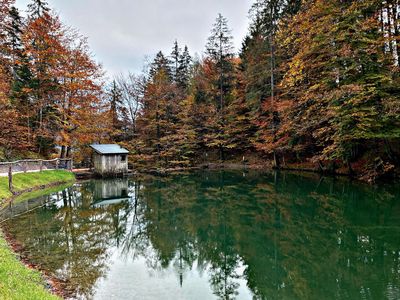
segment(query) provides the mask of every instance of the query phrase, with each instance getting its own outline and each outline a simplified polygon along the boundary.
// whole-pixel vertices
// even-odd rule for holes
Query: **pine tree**
[[[233,38],[231,34],[231,31],[228,26],[228,22],[226,18],[219,14],[215,22],[211,31],[211,35],[208,39],[208,42],[206,46],[206,52],[218,71],[218,78],[216,84],[219,90],[216,96],[217,105],[219,111],[223,110],[226,101],[233,86],[232,82],[233,80],[233,66],[231,61],[234,55],[233,50]]]
[[[48,14],[50,11],[50,9],[47,2],[42,0],[32,0],[32,4],[31,2],[28,6],[28,12],[30,15],[30,17],[35,19],[37,18],[41,18],[44,14]]]
[[[235,77],[235,66],[233,62],[234,55],[232,38],[227,19],[219,14],[215,22],[211,31],[211,35],[206,46],[206,52],[207,56],[204,62],[205,67],[204,69],[209,86],[207,92],[211,98],[211,103],[215,106],[209,110],[214,113],[209,116],[208,121],[208,133],[206,136],[206,142],[208,147],[218,149],[221,161],[225,159],[224,149],[229,143],[229,138],[226,131],[226,109],[234,99]]]
[[[10,19],[11,21],[7,29],[9,29],[7,31],[10,47],[14,56],[21,56],[22,46],[21,37],[23,30],[23,20],[17,8],[13,6],[12,6],[9,13]],[[15,57],[13,60],[14,64],[15,62]]]
[[[120,141],[122,137],[122,133],[123,127],[121,119],[124,109],[123,105],[122,92],[120,88],[117,83],[114,79],[110,86],[108,94],[109,100],[109,107],[111,126],[111,131],[112,139],[117,141],[118,140]]]
[[[171,65],[171,71],[172,79],[176,84],[177,82],[179,65],[181,54],[181,50],[179,46],[177,41],[175,41],[174,44],[173,49],[171,53],[171,61],[170,59]]]
[[[0,15],[1,19],[0,26],[0,59],[1,65],[5,68],[4,72],[7,72],[7,69],[10,63],[10,54],[12,51],[10,48],[9,30],[12,25],[12,22],[10,17],[10,13],[12,5],[15,2],[11,0],[0,1]]]
[[[22,36],[25,25],[24,20],[20,15],[19,11],[16,7],[11,7],[10,12],[10,19],[11,21],[7,31],[8,33],[9,44],[12,52],[12,57],[13,81],[13,97],[19,99],[27,97],[26,93],[24,94],[23,89],[29,89],[31,82],[31,76],[29,68],[29,63],[23,49],[22,40]]]
[[[24,50],[22,38],[25,27],[25,20],[20,15],[18,9],[13,6],[10,10],[10,23],[8,27],[8,35],[9,43],[12,55],[11,54],[12,70],[12,80],[10,96],[14,106],[18,108],[19,114],[19,123],[22,129],[25,126],[24,131],[29,138],[31,144],[33,142],[31,138],[32,129],[31,114],[33,109],[29,92],[32,86],[32,75],[29,66],[29,62]],[[26,148],[32,148],[32,145]]]
[[[10,14],[14,1],[5,0],[0,2],[0,31],[0,109],[1,113],[0,128],[0,159],[11,159],[15,151],[20,151],[27,148],[27,136],[23,127],[19,125],[20,114],[11,100],[11,88],[13,77],[12,71],[14,66],[14,57],[16,54],[12,45],[12,37],[10,34],[10,29],[12,26],[12,18]]]
[[[159,51],[156,56],[153,62],[151,63],[149,73],[149,79],[151,80],[155,78],[157,74],[159,74],[161,71],[164,72],[170,82],[171,80],[172,82],[173,76],[170,66],[170,62],[167,58],[163,53],[162,51]]]
[[[176,78],[176,82],[179,88],[180,87],[183,91],[187,91],[187,90],[189,86],[190,79],[191,73],[190,75],[191,69],[192,59],[190,55],[189,50],[187,46],[185,46],[183,51],[181,55],[179,57],[177,73]]]

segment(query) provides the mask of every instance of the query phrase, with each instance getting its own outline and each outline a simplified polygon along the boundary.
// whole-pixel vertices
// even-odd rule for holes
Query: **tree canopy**
[[[3,116],[1,123],[0,158],[56,155],[57,146],[61,148],[61,157],[74,155],[82,160],[85,153],[81,151],[91,142],[119,142],[132,151],[131,162],[137,166],[173,167],[194,165],[216,161],[234,160],[238,162],[252,155],[263,161],[272,161],[275,167],[305,165],[331,171],[346,168],[348,172],[390,170],[399,166],[400,132],[400,74],[399,69],[400,47],[400,5],[398,0],[383,1],[273,0],[255,0],[249,14],[249,29],[239,53],[235,53],[229,22],[222,14],[218,14],[202,55],[193,57],[188,47],[175,39],[170,55],[159,50],[142,74],[122,75],[107,83],[100,65],[92,58],[86,39],[75,30],[63,24],[45,1],[33,0],[28,6],[28,17],[22,17],[11,0],[1,1],[0,61],[0,104]]]

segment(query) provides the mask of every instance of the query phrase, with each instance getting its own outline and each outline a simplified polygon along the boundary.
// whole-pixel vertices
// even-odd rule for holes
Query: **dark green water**
[[[4,212],[3,216],[20,214],[5,223],[6,229],[13,238],[20,243],[31,261],[63,281],[73,298],[86,299],[335,299],[400,299],[400,190],[397,185],[373,187],[356,184],[344,180],[322,179],[313,175],[243,173],[239,172],[200,172],[189,175],[177,175],[168,177],[79,183],[65,191],[17,205]],[[22,213],[39,205],[44,205],[29,212]]]

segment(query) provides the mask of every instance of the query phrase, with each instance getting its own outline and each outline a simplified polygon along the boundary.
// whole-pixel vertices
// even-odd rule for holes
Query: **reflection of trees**
[[[117,246],[123,255],[135,258],[145,257],[148,267],[158,271],[167,268],[176,271],[177,284],[185,285],[185,274],[196,266],[199,272],[208,274],[210,285],[217,298],[229,299],[237,297],[244,280],[256,299],[337,299],[366,298],[381,299],[390,294],[396,296],[400,287],[400,214],[399,191],[392,188],[373,188],[333,179],[307,178],[291,174],[267,174],[228,172],[199,172],[193,175],[182,175],[150,180],[130,181],[128,191],[131,201],[105,207],[92,208],[95,184],[89,182],[59,194],[59,200],[34,213],[15,219],[11,231],[33,256],[34,260],[64,279],[77,295],[90,296],[94,283],[107,272],[108,248]]]
[[[129,209],[125,210],[126,228],[125,234],[123,238],[121,247],[122,249],[122,253],[126,255],[133,255],[134,258],[145,255],[146,252],[149,248],[149,243],[146,228],[147,223],[145,218],[145,214],[146,206],[143,200],[140,196],[140,191],[141,185],[140,181],[136,181],[131,184],[130,189],[130,196],[133,201],[129,202]]]
[[[157,181],[146,187],[143,194],[148,207],[146,211],[147,230],[152,246],[157,254],[157,259],[161,267],[174,266],[181,285],[183,280],[185,271],[191,269],[196,261],[199,269],[207,270],[211,277],[210,282],[216,295],[228,299],[235,295],[238,284],[234,280],[238,277],[235,271],[239,262],[234,248],[235,244],[232,229],[228,224],[229,213],[224,211],[227,206],[225,198],[231,196],[225,193],[222,187],[212,187],[209,192],[216,197],[216,202],[211,199],[203,199],[202,183],[196,184],[191,177],[178,178],[178,182],[170,180]],[[218,196],[216,196],[214,188],[217,190]]]
[[[389,270],[399,270],[399,258],[394,255],[400,248],[399,231],[387,226],[399,223],[399,218],[389,211],[399,210],[399,206],[394,197],[399,191],[379,190],[369,187],[354,185],[345,181],[314,178],[305,179],[296,175],[286,174],[275,176],[250,174],[244,179],[238,173],[230,172],[222,173],[214,172],[187,176],[171,177],[144,184],[141,196],[146,202],[144,229],[155,251],[149,259],[156,268],[174,266],[179,278],[197,262],[198,267],[210,273],[210,283],[217,297],[227,299],[235,297],[238,287],[238,279],[245,279],[256,298],[295,298],[326,299],[335,295],[339,298],[356,297],[363,288],[378,298],[383,297],[382,292],[389,287],[400,287],[399,276]],[[243,262],[245,269],[243,275],[236,272]],[[386,230],[397,237],[383,236]],[[389,256],[383,265],[383,253]]]
[[[365,233],[366,223],[358,225],[361,219],[368,219],[368,226],[379,223],[380,218],[390,219],[381,214],[379,218],[373,218],[377,210],[377,206],[382,207],[374,196],[375,192],[370,193],[370,189],[350,185],[333,181],[322,183],[300,180],[294,176],[288,180],[277,183],[270,187],[270,191],[267,196],[257,195],[256,198],[269,198],[266,207],[273,203],[278,203],[282,216],[282,227],[279,231],[279,236],[277,246],[279,253],[279,264],[284,270],[280,281],[285,283],[285,289],[278,288],[276,292],[266,290],[264,295],[283,295],[288,298],[326,299],[338,294],[337,298],[346,298],[343,293],[353,293],[350,298],[357,296],[362,287],[377,292],[382,292],[385,288],[376,286],[381,281],[380,276],[387,272],[378,261],[383,252],[383,248],[387,248],[390,244],[399,250],[399,239],[381,239],[381,233]],[[371,249],[365,252],[363,242],[357,238],[365,234],[375,244],[380,244],[381,250],[374,253]],[[364,254],[370,256],[369,261],[374,263],[365,264]],[[265,240],[273,237],[273,232],[268,232]],[[272,219],[273,213],[262,213]],[[399,286],[399,277],[397,276],[395,286]],[[393,202],[387,197],[386,204]],[[254,189],[258,195],[260,188]],[[374,298],[383,298],[382,294]],[[370,276],[375,273],[375,278]]]
[[[109,254],[107,250],[117,242],[120,236],[124,234],[123,217],[120,211],[125,211],[124,204],[95,209],[90,206],[93,200],[93,192],[89,183],[62,191],[57,196],[58,201],[49,203],[41,209],[37,210],[33,213],[27,214],[13,220],[9,232],[19,241],[23,243],[23,248],[28,254],[33,263],[38,264],[43,268],[65,283],[66,287],[72,295],[77,297],[90,298],[94,284],[106,273]]]

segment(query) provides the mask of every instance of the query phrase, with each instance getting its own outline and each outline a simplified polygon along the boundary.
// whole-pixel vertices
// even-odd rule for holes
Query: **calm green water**
[[[324,179],[311,175],[243,173],[217,171],[157,178],[105,181],[92,181],[78,184],[62,192],[14,206],[3,212],[3,217],[17,215],[5,223],[6,229],[22,246],[31,261],[63,281],[73,298],[84,299],[328,299],[400,299],[400,189],[395,185],[373,187],[355,184],[344,180]]]

